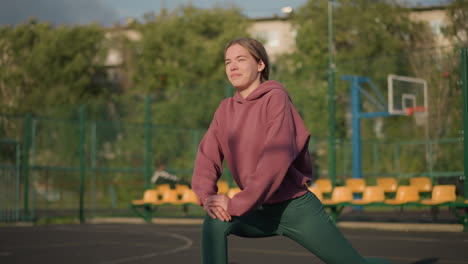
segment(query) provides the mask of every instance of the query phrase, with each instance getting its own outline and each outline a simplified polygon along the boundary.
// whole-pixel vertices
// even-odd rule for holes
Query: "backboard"
[[[388,75],[387,79],[388,83],[388,113],[396,115],[412,115],[416,111],[420,112],[421,111],[428,112],[427,87],[427,82],[423,79],[411,77],[394,75]]]

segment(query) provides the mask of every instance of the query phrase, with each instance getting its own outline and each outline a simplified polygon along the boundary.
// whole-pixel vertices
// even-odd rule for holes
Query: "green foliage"
[[[461,46],[465,46],[468,45],[468,1],[464,0],[454,0],[448,7],[447,11],[447,16],[449,23],[443,30],[444,36],[454,41]]]
[[[362,139],[383,141],[433,139],[456,136],[455,131],[460,129],[461,113],[460,88],[455,84],[459,77],[455,68],[459,63],[454,57],[456,50],[443,50],[436,47],[435,37],[427,24],[410,19],[410,10],[391,1],[342,0],[334,1],[332,25],[333,31],[333,53],[335,65],[336,138],[347,139],[351,138],[350,101],[350,82],[340,80],[343,74],[369,77],[376,85],[382,95],[387,96],[387,74],[395,74],[422,78],[428,81],[430,107],[428,128],[416,126],[413,117],[396,117],[362,120],[361,125]],[[297,33],[295,52],[284,56],[276,63],[276,75],[286,86],[313,136],[326,139],[328,130],[328,70],[329,62],[328,1],[310,0],[291,17]],[[456,1],[451,8],[453,25],[446,33],[453,36],[456,30],[460,36],[466,36],[464,24],[466,16],[466,1]],[[409,150],[400,154],[407,165],[403,170],[416,172],[428,171],[428,157],[423,155],[415,155]],[[448,163],[456,158],[457,152],[443,153],[438,145],[434,145],[433,154],[434,161],[439,168],[454,168]],[[327,167],[327,144],[318,143],[317,148],[321,167]],[[338,166],[349,167],[343,162],[351,157],[344,144],[337,144],[338,159],[344,159]],[[372,151],[364,151],[363,156],[363,169],[368,171],[373,169]],[[380,161],[378,170],[383,172],[395,169],[390,155],[385,155],[391,158]],[[362,96],[361,111],[366,112],[378,111]],[[368,93],[371,87],[363,86]],[[427,147],[418,149],[427,152]]]
[[[159,124],[177,124],[193,127],[207,127],[211,119],[213,113],[219,102],[225,95],[224,47],[228,41],[234,38],[246,35],[247,19],[236,9],[198,9],[191,6],[177,8],[172,14],[164,12],[156,16],[148,15],[146,23],[135,25],[135,29],[142,33],[142,40],[134,43],[132,61],[131,60],[133,87],[129,94],[151,94],[157,103],[153,120]]]
[[[118,207],[126,207],[129,200],[139,198],[144,183],[146,140],[145,114],[151,114],[151,165],[155,168],[160,161],[170,172],[189,182],[198,143],[212,118],[212,114],[221,100],[232,92],[224,73],[224,45],[234,38],[248,35],[249,20],[236,8],[198,9],[187,5],[171,12],[164,11],[159,15],[148,14],[144,22],[108,29],[93,25],[67,27],[50,25],[32,20],[16,27],[0,27],[0,114],[22,115],[29,112],[34,114],[30,159],[32,182],[64,191],[64,202],[76,201],[78,181],[79,152],[78,105],[86,104],[85,150],[87,190],[95,180],[97,201],[105,207],[117,200]],[[383,125],[384,138],[377,138],[375,119],[362,121],[363,149],[363,170],[366,175],[428,172],[430,160],[434,172],[461,171],[460,146],[455,143],[400,144],[394,141],[456,137],[461,127],[461,89],[459,85],[459,63],[457,49],[435,50],[434,37],[427,26],[409,19],[409,10],[388,1],[334,0],[333,45],[336,68],[337,144],[337,170],[343,177],[351,174],[349,83],[339,80],[343,74],[371,77],[385,96],[387,87],[385,78],[389,73],[420,77],[429,81],[430,121],[428,138],[423,127],[415,127],[413,119],[406,117],[386,118]],[[297,34],[295,51],[274,61],[272,77],[285,84],[297,108],[312,134],[311,147],[318,155],[320,168],[327,168],[328,94],[328,1],[310,0],[291,17]],[[449,7],[449,24],[444,30],[445,37],[457,40],[456,45],[466,44],[467,1],[457,0]],[[0,138],[16,139],[22,145],[24,118],[0,115]],[[105,66],[105,56],[110,49],[120,51],[122,64]],[[9,143],[2,147],[12,164],[17,149]],[[113,72],[122,73],[118,82],[110,83],[105,75]],[[376,110],[363,102],[363,111]],[[111,187],[118,191],[115,197],[111,195]],[[151,98],[151,104],[145,104],[146,95]],[[125,34],[134,34],[134,39]]]
[[[333,53],[336,66],[335,75],[335,86],[337,113],[337,137],[346,138],[350,136],[350,126],[348,114],[350,109],[349,82],[341,81],[342,74],[370,77],[380,90],[381,94],[386,94],[386,77],[389,73],[409,75],[409,70],[406,60],[405,51],[413,47],[416,40],[420,38],[420,32],[424,30],[424,25],[409,20],[409,10],[390,1],[344,0],[336,2],[333,6]],[[328,109],[328,62],[329,58],[328,45],[328,1],[311,0],[298,10],[292,20],[297,30],[297,36],[296,40],[297,50],[291,55],[282,57],[278,64],[278,77],[287,84],[296,103],[300,109],[304,108],[304,118],[309,128],[315,136],[325,137],[328,125],[328,119],[323,115]],[[368,128],[364,127],[363,133],[373,137],[372,124]],[[362,109],[368,111],[373,109]]]
[[[2,56],[0,63],[0,111],[14,113],[35,113],[42,112],[50,106],[65,105],[70,104],[75,105],[87,98],[96,96],[104,92],[92,81],[97,71],[97,62],[102,60],[101,56],[104,51],[102,47],[104,35],[103,29],[96,25],[68,27],[64,26],[54,27],[49,24],[31,20],[15,27],[5,26],[0,28],[0,52]]]

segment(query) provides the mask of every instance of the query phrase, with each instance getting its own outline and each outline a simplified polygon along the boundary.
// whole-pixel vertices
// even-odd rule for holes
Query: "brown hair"
[[[265,66],[261,73],[261,77],[260,81],[263,82],[268,80],[269,78],[269,62],[268,55],[263,45],[258,41],[254,39],[243,37],[245,38],[241,38],[235,39],[229,42],[226,46],[224,52],[226,54],[227,49],[232,46],[236,44],[237,44],[247,49],[257,62],[263,61],[261,62],[263,62]]]

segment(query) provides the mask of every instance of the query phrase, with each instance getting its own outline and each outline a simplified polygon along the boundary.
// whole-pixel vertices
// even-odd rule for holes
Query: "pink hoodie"
[[[308,148],[309,134],[302,120],[296,111],[284,87],[278,81],[266,81],[244,99],[237,91],[233,97],[222,101],[215,113],[211,125],[200,143],[192,179],[192,187],[199,199],[200,205],[209,196],[217,194],[217,187],[216,183],[222,173],[222,161],[226,159],[234,180],[242,191],[235,195],[228,203],[228,213],[232,216],[240,216],[259,207],[264,204],[276,203],[300,196],[308,192],[305,183],[311,179],[312,169]]]

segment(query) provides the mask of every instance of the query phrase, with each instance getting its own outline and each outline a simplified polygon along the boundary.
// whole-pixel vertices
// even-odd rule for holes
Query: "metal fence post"
[[[96,213],[96,181],[96,161],[97,157],[96,153],[97,145],[97,126],[95,121],[94,120],[91,124],[91,151],[90,155],[91,165],[91,198],[91,210],[93,217]]]
[[[399,147],[399,143],[393,143],[394,157],[394,172],[396,176],[394,177],[400,177],[400,162]]]
[[[31,121],[32,119],[29,113],[25,115],[24,134],[24,139],[23,162],[23,169],[24,185],[23,192],[24,190],[23,203],[23,221],[29,221],[29,152],[31,136]]]
[[[434,183],[433,167],[434,167],[433,159],[434,157],[434,150],[433,144],[434,146],[434,141],[432,140],[428,140],[429,144],[429,172],[430,178],[432,183]]]
[[[79,148],[80,173],[79,196],[79,217],[80,223],[84,223],[85,222],[84,215],[84,188],[85,166],[84,154],[85,150],[85,107],[83,104],[79,109],[79,143],[80,141]]]
[[[20,217],[20,202],[21,198],[20,193],[20,178],[21,164],[20,166],[21,160],[21,147],[19,142],[16,142],[15,150],[16,150],[15,170],[16,188],[16,194],[15,199],[16,201],[15,206],[16,212],[15,217],[15,221],[19,221]]]
[[[468,48],[461,48],[461,69],[462,87],[463,109],[463,128],[464,134],[463,132],[464,148],[464,198],[468,200],[468,140],[468,52]]]
[[[378,159],[379,161],[378,148],[377,144],[374,140],[372,143],[372,147],[373,163],[373,167],[374,179],[375,183],[377,183],[378,173]]]
[[[145,189],[149,189],[150,187],[151,173],[151,145],[152,141],[151,132],[152,125],[151,120],[151,100],[150,96],[146,96],[145,113],[145,143],[146,147],[145,156]]]
[[[334,55],[333,38],[333,0],[329,0],[328,3],[328,51],[329,55],[328,84],[328,105],[329,111],[328,115],[329,119],[329,154],[328,152],[329,160],[329,172],[328,172],[333,188],[336,184],[336,151],[335,146],[336,142],[335,127],[335,107],[336,102],[335,97],[335,64],[333,59]]]

